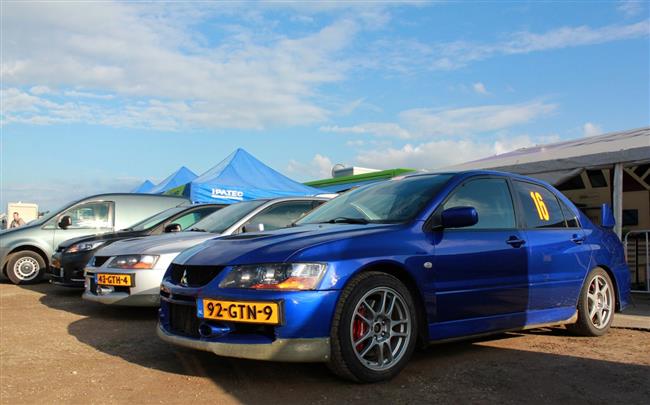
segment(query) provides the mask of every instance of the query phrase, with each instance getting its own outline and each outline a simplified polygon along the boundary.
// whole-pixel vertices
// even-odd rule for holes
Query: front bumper
[[[160,302],[160,284],[165,269],[157,268],[146,270],[124,270],[120,269],[87,267],[85,273],[85,290],[82,297],[85,300],[111,305],[157,307]],[[96,273],[129,274],[135,281],[135,285],[130,287],[120,287],[98,286],[95,280]]]
[[[162,325],[158,324],[157,332],[159,337],[163,340],[173,344],[189,348],[211,352],[220,356],[232,357],[248,359],[287,362],[327,362],[330,357],[330,338],[311,338],[277,339],[270,343],[255,344],[247,343],[236,343],[214,342],[193,339],[171,334],[164,330]]]
[[[65,254],[61,252],[55,252],[50,261],[51,265],[46,268],[45,274],[52,284],[68,287],[79,288],[84,288],[84,266],[92,257],[93,251],[74,254]]]

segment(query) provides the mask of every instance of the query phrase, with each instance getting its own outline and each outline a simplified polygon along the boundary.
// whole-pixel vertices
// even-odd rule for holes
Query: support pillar
[[[612,200],[613,212],[615,220],[615,225],[614,230],[618,237],[622,240],[622,229],[623,207],[623,164],[619,163],[614,165],[614,172],[612,194]]]

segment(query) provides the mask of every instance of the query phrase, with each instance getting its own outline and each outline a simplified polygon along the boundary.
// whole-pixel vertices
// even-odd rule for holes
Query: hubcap
[[[16,262],[13,267],[13,271],[17,278],[24,281],[28,281],[32,280],[37,276],[40,269],[39,264],[37,260],[31,257],[20,257]]]
[[[607,326],[612,315],[613,305],[613,293],[606,279],[600,275],[596,275],[590,282],[587,296],[588,300],[588,304],[589,318],[592,325],[598,329],[602,329]]]
[[[372,370],[379,371],[388,369],[397,363],[403,356],[411,338],[411,316],[404,300],[395,290],[387,287],[378,287],[365,294],[356,305],[351,322],[351,341],[355,354],[364,366]]]

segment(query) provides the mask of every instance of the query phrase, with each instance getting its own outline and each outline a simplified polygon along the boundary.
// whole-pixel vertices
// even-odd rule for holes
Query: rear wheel
[[[590,272],[582,289],[578,305],[578,319],[576,323],[566,327],[573,333],[584,336],[600,336],[606,333],[610,327],[615,309],[615,295],[613,283],[606,271],[600,268],[595,268]]]
[[[399,280],[388,274],[377,272],[367,272],[359,275],[351,281],[341,294],[333,322],[331,334],[331,348],[332,355],[329,364],[330,369],[341,377],[359,382],[374,382],[390,379],[399,373],[411,356],[415,347],[417,332],[417,318],[414,304],[411,294]]]
[[[36,252],[26,250],[17,252],[10,255],[7,261],[6,275],[15,284],[30,284],[40,282],[43,276],[46,264],[42,257]]]

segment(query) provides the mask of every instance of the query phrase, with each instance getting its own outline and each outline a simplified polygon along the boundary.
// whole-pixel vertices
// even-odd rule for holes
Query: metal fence
[[[650,256],[650,230],[634,230],[628,232],[625,236],[624,241],[626,260],[630,269],[631,275],[631,283],[632,291],[650,293],[650,262],[648,259]]]

